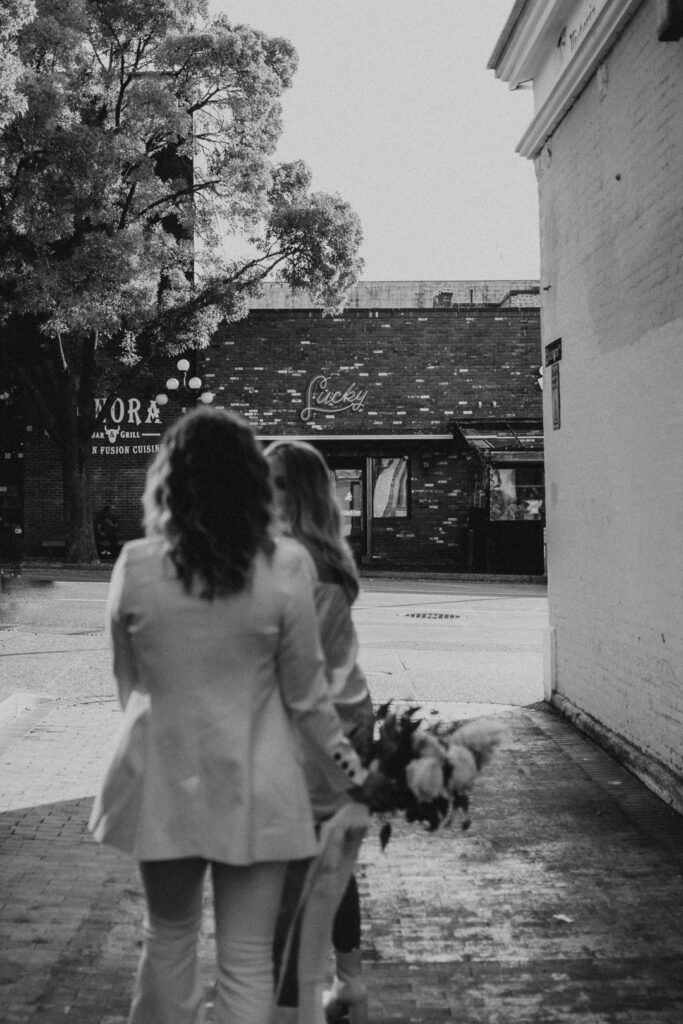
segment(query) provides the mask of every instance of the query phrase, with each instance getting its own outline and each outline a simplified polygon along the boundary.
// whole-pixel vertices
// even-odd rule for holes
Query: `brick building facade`
[[[106,503],[114,507],[123,540],[138,536],[141,532],[141,495],[146,467],[157,448],[163,431],[183,409],[192,406],[193,398],[184,390],[164,408],[156,404],[155,395],[163,389],[164,381],[173,374],[182,379],[173,361],[160,360],[137,378],[129,391],[111,403],[104,428],[93,436],[91,467],[94,517]],[[64,533],[61,467],[57,454],[29,410],[23,411],[21,434],[15,447],[23,468],[20,484],[21,498],[22,553],[29,556],[58,555],[63,551]],[[104,402],[105,387],[95,401]]]
[[[515,3],[490,65],[511,87],[533,79],[536,114],[519,145],[521,155],[534,159],[539,183],[545,388],[550,630],[547,664],[547,693],[554,704],[613,751],[662,796],[683,812],[683,458],[679,441],[683,430],[683,8],[681,0],[595,0],[588,2]]]
[[[219,329],[209,349],[197,354],[192,371],[214,395],[214,405],[237,410],[252,423],[263,442],[281,436],[306,438],[319,447],[333,468],[349,538],[361,566],[534,574],[544,572],[541,392],[538,383],[540,335],[537,283],[508,281],[470,284],[458,293],[458,282],[424,282],[430,305],[417,308],[360,308],[352,303],[336,316],[310,308],[266,308],[283,300],[276,285],[266,291],[245,320]],[[172,361],[157,366],[112,405],[103,434],[93,439],[94,512],[105,503],[114,506],[124,539],[139,535],[141,528],[140,496],[146,467],[165,426],[194,400],[181,385],[163,407],[153,397],[172,373],[183,380]],[[24,482],[24,550],[31,555],[56,548],[62,535],[60,469],[46,441],[34,431],[27,435]],[[455,295],[469,296],[470,285],[494,301],[483,303],[452,302]],[[367,283],[376,301],[387,301],[387,283]],[[405,282],[404,292],[409,302],[416,289]],[[493,468],[486,473],[482,454]]]
[[[298,436],[318,446],[334,470],[349,537],[361,564],[385,568],[421,568],[537,574],[543,572],[543,490],[541,400],[538,378],[540,328],[537,289],[525,293],[534,306],[500,306],[512,288],[500,285],[498,303],[445,305],[443,294],[456,294],[455,289],[441,288],[425,308],[362,308],[350,303],[340,315],[327,316],[298,299],[299,308],[274,308],[284,299],[275,286],[245,320],[220,330],[201,360],[203,377],[216,395],[216,403],[242,412],[263,439]],[[493,488],[488,492],[477,455],[485,452],[494,465]],[[373,295],[385,302],[386,289]]]

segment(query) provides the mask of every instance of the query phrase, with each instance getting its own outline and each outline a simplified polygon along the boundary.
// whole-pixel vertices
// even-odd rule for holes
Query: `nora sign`
[[[324,375],[320,374],[311,378],[306,385],[304,406],[300,413],[301,420],[307,424],[315,413],[322,412],[334,414],[340,412],[350,410],[357,412],[362,409],[368,393],[367,389],[363,390],[354,382],[346,384],[343,388],[335,388],[330,386],[329,379]]]
[[[139,454],[148,455],[158,450],[162,426],[159,409],[156,401],[134,397],[126,398],[116,397],[107,408],[105,420],[101,428],[92,435],[92,455],[118,455]],[[96,413],[100,414],[106,403],[105,399],[95,398]]]

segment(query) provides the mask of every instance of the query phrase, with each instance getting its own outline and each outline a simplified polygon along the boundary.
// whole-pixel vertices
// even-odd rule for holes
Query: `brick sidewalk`
[[[505,711],[510,740],[477,782],[470,832],[444,831],[430,836],[398,824],[386,852],[381,854],[375,827],[363,845],[359,870],[364,916],[363,950],[371,993],[369,1024],[556,1024],[680,1024],[683,1017],[683,821],[606,755],[543,706]],[[16,704],[0,723],[0,849],[2,881],[0,1000],[6,1024],[124,1024],[138,951],[141,896],[134,865],[115,852],[92,843],[85,826],[105,753],[119,720],[113,700],[77,704],[35,700]],[[201,954],[211,1003],[212,922],[207,910]]]

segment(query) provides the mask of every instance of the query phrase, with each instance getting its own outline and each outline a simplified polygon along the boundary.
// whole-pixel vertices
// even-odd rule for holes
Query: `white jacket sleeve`
[[[312,584],[305,551],[293,550],[288,600],[282,620],[278,666],[283,700],[297,727],[320,755],[316,762],[332,789],[340,792],[363,783],[367,775],[356,752],[344,733],[329,692],[323,655],[320,645]]]

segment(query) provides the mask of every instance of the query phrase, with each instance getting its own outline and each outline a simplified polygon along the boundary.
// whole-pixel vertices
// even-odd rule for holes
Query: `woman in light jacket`
[[[265,449],[265,454],[270,466],[276,514],[281,530],[298,540],[310,555],[314,569],[313,583],[321,642],[325,658],[328,686],[345,731],[361,755],[369,751],[374,725],[373,709],[366,678],[358,663],[358,642],[351,611],[360,589],[358,574],[351,550],[343,537],[341,512],[333,490],[329,468],[322,455],[309,443],[293,440],[276,441]],[[335,915],[331,935],[335,956],[335,975],[332,986],[324,995],[324,1009],[327,1020],[349,1019],[352,1024],[366,1019],[367,990],[362,980],[360,903],[356,880],[353,875]],[[323,821],[333,815],[348,798],[347,794],[330,787],[326,773],[320,770],[319,752],[302,736],[302,745],[306,755],[306,774],[316,820]],[[288,873],[276,945],[276,953],[284,941],[283,933],[302,882],[302,871],[295,863]],[[296,1005],[295,964],[287,966],[279,1004],[284,1007]],[[280,1012],[279,1019],[284,1022],[287,1016]]]
[[[169,429],[149,471],[143,497],[146,538],[126,543],[113,570],[107,601],[116,680],[124,717],[92,814],[89,825],[96,838],[138,859],[147,906],[143,945],[128,1024],[196,1024],[203,1019],[203,991],[197,956],[204,875],[210,865],[213,885],[218,971],[215,1024],[268,1024],[272,1010],[272,938],[287,862],[312,856],[316,849],[313,820],[302,767],[293,736],[293,724],[318,756],[319,771],[333,792],[341,794],[364,783],[368,775],[341,727],[328,692],[305,551],[293,540],[270,538],[268,467],[248,424],[224,410],[199,409],[186,415]]]

